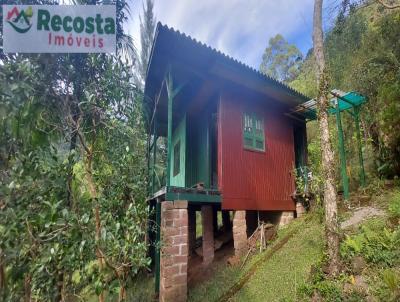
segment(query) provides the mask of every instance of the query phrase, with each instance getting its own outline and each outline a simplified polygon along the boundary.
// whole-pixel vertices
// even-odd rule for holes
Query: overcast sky
[[[305,54],[312,46],[312,17],[314,0],[282,0],[278,1],[272,0],[154,0],[155,5],[154,10],[157,21],[181,31],[257,69],[261,62],[262,54],[270,38],[279,33],[283,35],[289,42],[294,44]],[[131,8],[132,12],[132,20],[128,30],[134,37],[136,45],[140,44],[139,37],[139,22],[138,13],[142,11],[142,0],[136,0]],[[326,23],[332,21],[332,11],[340,0],[327,0],[325,4]]]

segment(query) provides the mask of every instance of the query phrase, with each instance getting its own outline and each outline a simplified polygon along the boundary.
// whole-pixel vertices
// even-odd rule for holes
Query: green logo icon
[[[16,31],[19,33],[24,33],[28,32],[32,25],[31,21],[29,20],[31,19],[33,15],[33,11],[31,6],[30,6],[25,10],[21,10],[19,11],[17,7],[15,7],[10,11],[8,12],[7,17],[7,23],[9,23],[14,29]]]

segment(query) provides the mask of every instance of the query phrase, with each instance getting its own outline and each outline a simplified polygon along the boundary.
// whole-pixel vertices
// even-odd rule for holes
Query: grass
[[[308,301],[316,292],[324,301],[396,301],[400,301],[400,204],[400,192],[398,188],[393,188],[374,192],[368,206],[373,206],[388,210],[388,215],[367,219],[356,227],[345,231],[346,236],[341,243],[341,258],[342,262],[340,275],[332,279],[328,278],[322,271],[322,262],[314,271],[309,281],[298,293],[303,294]],[[366,264],[361,268],[356,269],[356,258],[363,259]],[[356,278],[361,281],[357,285]]]
[[[263,258],[269,250],[255,256],[250,259],[242,270],[239,266],[231,267],[223,265],[218,269],[214,278],[196,287],[189,292],[189,301],[216,301],[234,284],[241,280],[246,274],[256,264],[256,270],[249,280],[229,301],[296,301],[296,295],[297,287],[303,283],[308,276],[311,266],[317,262],[322,256],[323,244],[323,227],[317,219],[313,218],[311,219],[300,219],[296,220],[287,227],[278,233],[278,238],[271,247],[287,235],[297,229],[301,228],[284,246],[273,254],[271,258],[259,265],[259,260]]]

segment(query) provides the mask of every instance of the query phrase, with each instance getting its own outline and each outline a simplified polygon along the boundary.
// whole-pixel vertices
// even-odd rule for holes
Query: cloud
[[[279,33],[283,35],[290,43],[295,43],[304,54],[312,45],[311,34],[312,28],[313,0],[283,0],[279,1],[265,0],[155,0],[155,14],[158,21],[183,32],[253,67],[258,68],[261,61],[262,54],[270,38]],[[138,13],[141,9],[141,1],[136,1],[132,8],[133,16],[133,21],[130,31],[139,45],[139,22]]]

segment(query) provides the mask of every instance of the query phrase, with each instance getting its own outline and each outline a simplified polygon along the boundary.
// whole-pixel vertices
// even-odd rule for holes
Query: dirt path
[[[382,210],[374,207],[366,206],[368,207],[364,207],[356,209],[353,214],[350,218],[341,223],[341,227],[342,229],[346,229],[359,224],[363,221],[368,218],[375,217],[383,216],[387,214]]]

